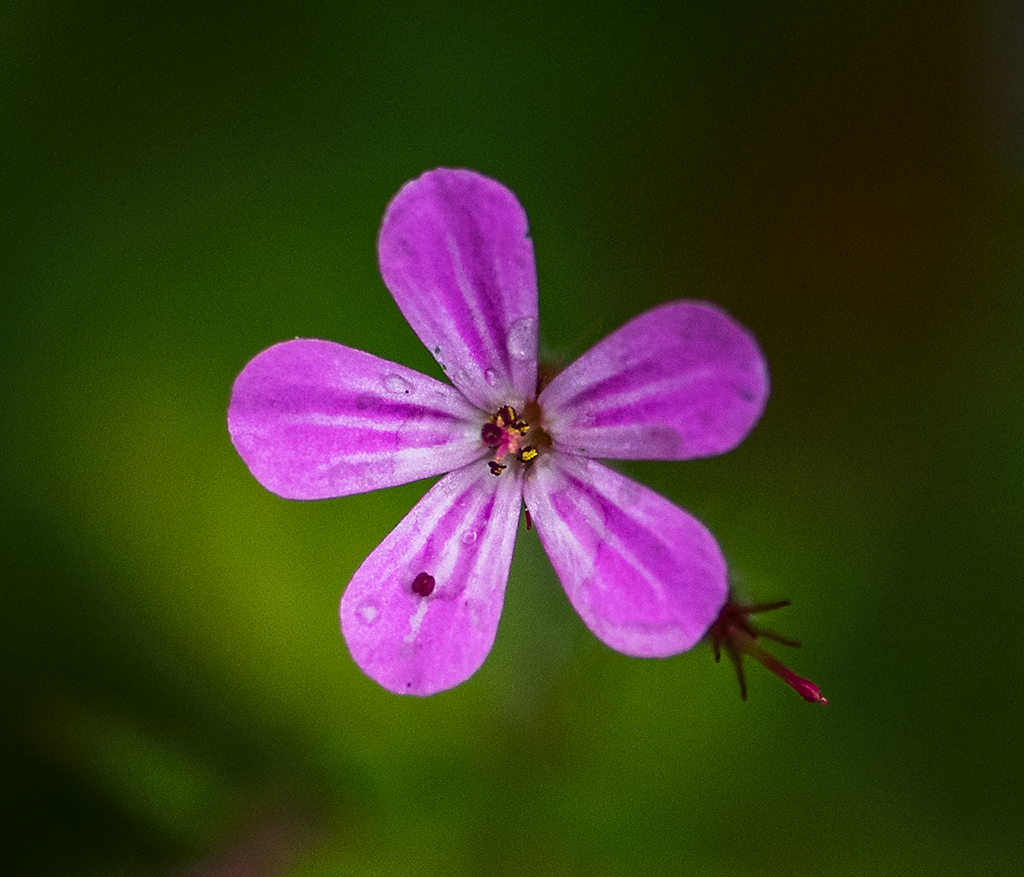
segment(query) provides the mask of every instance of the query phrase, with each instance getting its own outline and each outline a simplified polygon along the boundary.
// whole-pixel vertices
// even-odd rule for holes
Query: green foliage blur
[[[0,7],[0,273],[4,407],[0,702],[3,871],[20,875],[729,875],[998,875],[1016,873],[1024,798],[1019,600],[1022,564],[1024,199],[1022,16],[1016,3],[690,3],[678,4],[402,4],[308,0],[284,3],[10,3]],[[566,361],[643,309],[680,296],[714,300],[756,332],[772,367],[773,395],[762,423],[741,448],[716,460],[622,467],[699,515],[719,538],[744,598],[794,601],[765,622],[805,644],[779,657],[821,686],[832,705],[810,706],[757,665],[748,666],[749,702],[706,646],[667,661],[630,660],[599,645],[572,613],[533,533],[521,529],[498,641],[483,669],[462,688],[424,700],[392,697],[357,671],[338,631],[337,602],[352,572],[429,485],[304,505],[264,492],[232,449],[224,423],[230,384],[250,357],[290,336],[327,337],[441,376],[381,285],[374,242],[385,205],[403,182],[436,165],[469,166],[505,181],[528,209],[538,259],[543,344]]]

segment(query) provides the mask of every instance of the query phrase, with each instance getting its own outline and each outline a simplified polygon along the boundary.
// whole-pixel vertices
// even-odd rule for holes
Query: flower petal
[[[329,341],[298,339],[271,346],[248,363],[234,383],[227,422],[234,445],[258,481],[269,490],[289,499],[313,499],[347,495],[400,484],[449,471],[485,455],[479,436],[483,415],[452,387],[400,365]]]
[[[745,328],[719,309],[702,302],[677,301],[646,311],[598,343],[553,379],[538,397],[557,450],[588,457],[616,459],[685,459],[722,454],[740,443],[759,420],[767,400],[769,388],[767,366],[755,339]]]
[[[631,656],[662,657],[685,651],[698,642],[716,618],[727,596],[727,567],[715,539],[698,520],[657,493],[592,460],[548,453],[536,461],[526,479],[525,499],[536,530],[574,608],[595,635],[612,648]]]
[[[389,204],[379,236],[378,251],[382,277],[406,319],[454,383],[476,406],[492,411],[505,404],[520,407],[534,395],[537,375],[537,294],[534,256],[525,214],[513,193],[492,179],[467,170],[436,169],[406,184]]]
[[[482,463],[452,472],[436,484],[360,566],[342,597],[340,609],[342,631],[356,664],[383,687],[398,694],[429,695],[461,684],[479,668],[492,647],[503,603],[521,504],[521,474],[511,470],[495,478]],[[425,581],[431,577],[428,597],[413,590],[414,583]]]

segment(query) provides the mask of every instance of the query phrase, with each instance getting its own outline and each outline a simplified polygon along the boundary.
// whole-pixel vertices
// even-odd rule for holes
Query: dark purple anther
[[[485,423],[481,430],[481,439],[484,445],[495,447],[500,444],[504,434],[503,430],[494,423]]]

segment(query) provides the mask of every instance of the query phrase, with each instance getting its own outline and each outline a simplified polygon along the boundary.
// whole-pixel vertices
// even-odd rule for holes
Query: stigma
[[[550,447],[551,439],[540,426],[541,412],[536,403],[529,403],[522,417],[512,405],[504,405],[482,426],[480,435],[483,446],[494,449],[492,460],[487,461],[491,474],[498,476],[514,463],[529,464],[539,456],[542,448]]]

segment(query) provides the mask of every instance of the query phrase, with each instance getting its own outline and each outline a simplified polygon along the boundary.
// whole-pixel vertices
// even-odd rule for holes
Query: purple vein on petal
[[[511,471],[496,479],[483,465],[465,467],[449,474],[434,486],[359,568],[347,588],[341,602],[342,629],[351,654],[363,672],[394,693],[426,695],[455,686],[473,674],[487,656],[495,637],[509,571],[521,499],[521,476]],[[434,578],[434,586],[428,597],[418,594],[412,585],[422,573]]]
[[[675,654],[691,647],[701,638],[718,613],[727,591],[725,562],[715,540],[699,521],[655,492],[589,459],[547,455],[535,465],[525,485],[525,497],[536,529],[573,606],[596,636],[613,648],[630,655],[651,657]]]
[[[377,243],[382,275],[402,313],[457,387],[477,406],[489,410],[504,404],[521,404],[533,391],[536,379],[537,295],[533,248],[528,235],[526,215],[512,193],[496,181],[465,170],[438,169],[406,184],[389,205]]]
[[[482,415],[456,389],[402,366],[332,342],[301,339],[273,346],[253,359],[236,379],[228,414],[229,432],[238,451],[261,484],[285,498],[312,499],[345,495],[386,487],[440,474],[483,456],[478,433]]]
[[[684,459],[721,454],[741,442],[760,418],[768,395],[767,369],[762,354],[749,332],[717,308],[700,302],[679,301],[647,311],[602,340],[552,380],[539,397],[558,450],[590,457],[620,459]]]

